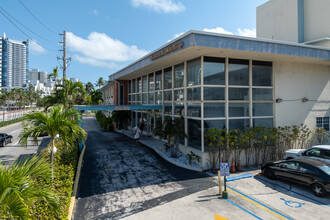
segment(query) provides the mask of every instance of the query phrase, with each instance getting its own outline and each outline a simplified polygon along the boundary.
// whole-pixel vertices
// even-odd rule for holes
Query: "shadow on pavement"
[[[320,204],[325,205],[330,205],[330,194],[329,192],[326,196],[322,198],[315,196],[312,192],[310,187],[292,183],[282,180],[270,180],[263,176],[254,176],[254,179],[265,185],[267,187],[271,188],[276,191],[280,192],[291,197],[292,197],[307,201],[320,205]]]

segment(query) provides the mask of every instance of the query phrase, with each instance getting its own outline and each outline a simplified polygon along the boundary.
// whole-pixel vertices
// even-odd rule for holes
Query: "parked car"
[[[284,156],[285,161],[286,160],[291,159],[301,158],[300,157],[316,159],[323,161],[324,161],[330,164],[330,145],[316,145],[311,148],[307,149],[293,149],[287,150]]]
[[[11,135],[9,135],[5,133],[0,133],[0,145],[4,147],[7,143],[11,143],[12,141],[13,136]]]
[[[321,197],[325,196],[330,190],[330,165],[323,161],[307,158],[297,158],[299,159],[285,160],[267,163],[261,166],[261,171],[267,178],[272,179],[281,179],[304,185],[310,186],[313,192],[316,196]]]

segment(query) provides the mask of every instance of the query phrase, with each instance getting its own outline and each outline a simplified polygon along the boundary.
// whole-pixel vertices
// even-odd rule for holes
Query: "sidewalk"
[[[153,137],[144,135],[139,141],[142,144],[152,149],[158,154],[166,160],[171,163],[180,167],[191,170],[196,171],[200,171],[201,173],[202,169],[201,166],[193,162],[190,166],[188,159],[184,156],[186,155],[182,155],[178,158],[174,158],[170,156],[170,152],[169,150],[165,152],[163,151],[164,147],[164,143]],[[129,130],[121,130],[117,129],[116,132],[121,133],[133,139],[133,131]]]

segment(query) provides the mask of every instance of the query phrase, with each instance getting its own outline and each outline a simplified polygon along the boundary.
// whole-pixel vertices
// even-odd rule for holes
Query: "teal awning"
[[[161,105],[74,105],[73,108],[77,110],[103,110],[118,111],[122,111],[139,110],[148,110],[159,109],[157,110],[163,109],[163,106]]]

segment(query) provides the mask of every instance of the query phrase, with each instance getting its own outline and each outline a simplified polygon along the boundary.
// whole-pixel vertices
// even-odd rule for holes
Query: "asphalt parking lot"
[[[186,196],[216,185],[205,174],[183,169],[175,166],[169,163],[148,148],[141,146],[137,148],[133,140],[119,133],[113,133],[103,132],[97,123],[95,119],[88,118],[83,120],[83,125],[88,133],[88,138],[86,142],[86,150],[79,184],[78,197],[75,210],[74,219],[119,219],[157,206]]]
[[[161,220],[174,219],[205,220],[214,219],[219,216],[229,219],[320,219],[328,220],[330,215],[330,195],[324,198],[317,198],[308,188],[289,184],[285,182],[268,180],[266,177],[258,175],[259,169],[234,174],[230,176],[250,175],[250,177],[231,181],[227,183],[229,195],[228,199],[221,198],[218,193],[217,178],[208,176],[204,173],[191,171],[174,166],[161,158],[151,150],[144,146],[136,148],[134,141],[122,134],[103,132],[94,118],[86,118],[83,126],[88,133],[87,145],[78,191],[78,197],[75,208],[73,219],[92,219]]]

